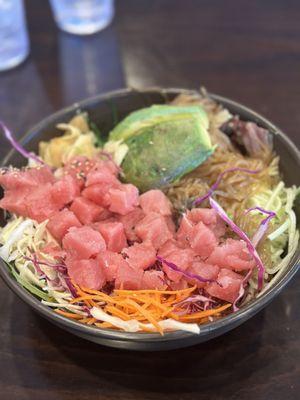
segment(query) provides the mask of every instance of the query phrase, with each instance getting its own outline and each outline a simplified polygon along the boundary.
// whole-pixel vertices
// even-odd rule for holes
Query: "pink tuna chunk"
[[[193,227],[192,234],[190,238],[190,245],[192,249],[196,252],[196,254],[202,257],[208,257],[212,252],[217,245],[218,244],[215,236],[213,232],[205,225],[201,222]]]
[[[64,209],[56,213],[51,217],[50,217],[49,221],[47,225],[47,228],[54,238],[60,241],[62,240],[63,236],[67,233],[69,228],[74,227],[80,227],[81,225],[80,221],[77,218],[73,212],[67,209]]]
[[[35,187],[26,197],[25,202],[26,203],[27,215],[28,217],[37,221],[42,222],[50,217],[58,211],[60,207],[52,200],[51,194],[52,184],[48,183],[43,185]]]
[[[144,216],[144,212],[138,207],[126,215],[122,216],[119,217],[120,222],[123,224],[126,236],[128,240],[132,241],[136,241],[138,238],[135,232],[135,227],[139,221],[143,219],[145,215]]]
[[[124,249],[123,253],[126,257],[125,258],[128,264],[133,267],[145,270],[146,269],[154,264],[156,260],[156,251],[154,247],[153,247],[151,243],[135,243],[134,245]]]
[[[6,171],[0,172],[0,185],[7,189],[33,188],[38,185],[42,185],[48,183],[54,183],[55,179],[52,172],[50,168],[46,166],[38,166],[40,167],[29,168],[25,168],[21,170],[14,169],[10,169]]]
[[[120,168],[110,159],[105,159],[107,160],[101,159],[103,160],[98,160],[95,164],[93,170],[98,171],[98,170],[100,171],[104,169],[107,170],[114,175],[117,176],[120,171]],[[108,156],[110,157],[109,154]]]
[[[75,156],[64,166],[63,171],[65,173],[72,176],[77,182],[81,189],[82,188],[84,187],[86,177],[90,170],[95,167],[96,161],[94,160],[86,158],[88,157],[82,156]]]
[[[147,289],[151,290],[155,289],[160,290],[164,289],[166,285],[164,281],[164,273],[161,271],[151,270],[149,271],[145,271],[143,276],[142,279],[141,285],[141,289]]]
[[[99,220],[103,211],[102,207],[97,205],[91,201],[83,197],[77,197],[73,202],[70,208],[71,212],[72,210],[76,216],[82,224],[90,224]]]
[[[195,261],[189,269],[188,272],[198,275],[203,278],[206,279],[212,280],[216,280],[220,269],[219,267],[215,265],[211,265],[204,262],[199,261]],[[205,287],[206,283],[204,282],[200,282],[199,280],[195,279],[189,279],[189,282],[193,285],[197,285],[197,287],[201,288]]]
[[[96,184],[89,186],[82,191],[82,196],[93,202],[98,205],[103,207],[107,207],[110,205],[111,201],[109,191],[111,187],[111,185],[109,184]]]
[[[169,239],[171,240],[167,240],[159,249],[158,254],[163,258],[167,258],[169,254],[170,254],[175,251],[179,249],[177,248],[183,248],[183,246],[181,246],[181,244],[174,239]]]
[[[80,227],[73,227],[69,229],[68,233],[64,236],[63,241],[63,245],[64,249],[68,251],[71,255],[79,259],[87,259],[93,256],[106,249],[106,245],[104,240],[101,234],[90,227],[86,226]]]
[[[120,183],[116,177],[110,170],[107,166],[97,170],[93,170],[88,173],[85,185],[86,185],[86,187],[96,184],[106,184],[112,186],[118,186],[121,184]]]
[[[183,279],[177,282],[170,282],[170,289],[173,290],[180,290],[187,289],[188,287],[188,285],[187,280]]]
[[[117,272],[117,277],[115,283],[115,285],[116,289],[135,290],[139,290],[141,287],[144,273],[142,269],[139,269],[131,267],[130,265],[126,263],[120,267],[119,268]]]
[[[115,252],[119,252],[127,246],[127,242],[124,230],[123,224],[120,222],[108,222],[104,221],[102,222],[98,222],[93,225],[94,229],[98,230],[101,234],[105,240],[107,247],[107,249]]]
[[[67,258],[66,263],[68,271],[68,274],[75,283],[81,287],[94,290],[98,290],[102,288],[106,281],[104,273],[98,261],[94,259],[86,259],[80,260]]]
[[[100,253],[99,253],[97,257],[97,259],[100,265],[104,272],[107,281],[110,282],[114,281],[116,279],[119,268],[126,268],[128,264],[126,262],[122,256],[122,255],[116,253],[111,251],[104,251]]]
[[[189,246],[191,238],[192,238],[193,234],[193,230],[194,226],[193,222],[188,219],[186,214],[184,214],[181,220],[179,228],[176,235],[179,242],[184,246]]]
[[[110,198],[111,202],[109,210],[118,214],[125,215],[133,211],[138,204],[139,201],[138,190],[134,185],[130,184],[124,184],[117,188],[113,188],[109,190]]]
[[[169,228],[167,223],[164,217],[157,213],[148,213],[142,220],[138,222],[135,228],[135,233],[141,240],[146,241],[150,241],[157,250],[160,247],[168,240],[173,238],[173,235]]]
[[[219,246],[214,249],[207,261],[212,264],[216,264],[220,266],[238,271],[248,270],[254,267],[255,263],[247,248],[246,243],[242,240],[227,239],[226,242]]]
[[[164,216],[170,216],[172,213],[172,206],[170,201],[169,200],[161,190],[149,190],[140,196],[140,205],[143,211],[147,214],[150,212],[155,212],[160,214]]]
[[[65,251],[61,249],[62,248],[54,243],[50,242],[51,243],[47,243],[41,250],[42,253],[51,255],[54,259],[61,259],[66,257],[66,253]]]
[[[78,183],[75,178],[69,175],[65,175],[59,180],[54,183],[51,189],[51,194],[53,201],[57,204],[59,208],[61,208],[70,203],[80,194],[80,191]]]
[[[187,217],[192,223],[196,224],[200,222],[202,222],[212,230],[216,236],[216,238],[219,238],[225,234],[226,228],[224,221],[220,218],[214,209],[202,208],[195,208],[190,211],[187,212]]]
[[[217,281],[219,285],[215,282],[207,284],[206,289],[207,293],[216,298],[233,303],[236,298],[237,298],[243,278],[242,276],[232,271],[222,267],[218,275]]]
[[[163,256],[159,250],[159,255],[165,259],[165,260],[174,264],[183,271],[187,270],[192,265],[194,258],[194,252],[190,249],[182,249],[178,247],[170,251],[167,255]],[[164,263],[163,264],[163,269],[169,279],[175,282],[179,282],[183,275],[179,272],[175,271]]]
[[[0,201],[0,208],[7,210],[12,213],[23,216],[28,216],[26,204],[26,196],[30,193],[30,189],[26,188],[21,188],[19,189],[5,190],[5,192],[4,196]]]

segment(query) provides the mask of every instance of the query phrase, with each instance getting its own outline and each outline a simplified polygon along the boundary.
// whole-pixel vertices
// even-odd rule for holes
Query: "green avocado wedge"
[[[214,152],[208,131],[208,119],[204,110],[199,106],[180,106],[156,105],[133,112],[117,125],[111,132],[108,138],[112,141],[123,141],[128,147],[128,151],[121,165],[124,173],[124,180],[137,186],[141,192],[154,188],[160,188],[165,186],[196,168]]]

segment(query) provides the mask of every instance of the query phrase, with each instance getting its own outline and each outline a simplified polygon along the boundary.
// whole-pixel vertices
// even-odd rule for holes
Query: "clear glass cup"
[[[0,0],[0,71],[6,70],[14,67],[20,64],[27,56],[29,52],[29,43],[25,17],[23,0]]]
[[[110,24],[114,15],[114,0],[50,0],[55,20],[59,28],[69,33],[81,35],[85,35],[92,34],[101,30]]]

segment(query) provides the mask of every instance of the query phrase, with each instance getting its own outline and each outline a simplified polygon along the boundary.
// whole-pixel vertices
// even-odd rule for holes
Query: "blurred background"
[[[76,35],[63,32],[57,26],[48,0],[24,0],[29,38],[29,54],[25,61],[13,69],[0,72],[0,116],[18,135],[50,113],[64,106],[99,93],[127,86],[138,87],[154,86],[198,88],[203,85],[210,91],[238,100],[268,117],[289,134],[295,136],[300,120],[298,109],[300,101],[300,89],[297,85],[300,77],[300,9],[298,0],[184,0],[116,0],[110,5],[115,7],[115,13],[108,14],[109,4],[104,5],[108,26],[97,33],[89,35]],[[53,11],[59,6],[65,12],[69,4],[78,0],[52,0]],[[5,41],[1,36],[0,45],[0,65],[3,60],[3,48]],[[81,0],[87,10],[90,6],[90,0]],[[97,22],[97,7],[93,4],[93,14]],[[0,0],[0,10],[1,4],[12,0]],[[65,16],[59,23],[67,22]]]

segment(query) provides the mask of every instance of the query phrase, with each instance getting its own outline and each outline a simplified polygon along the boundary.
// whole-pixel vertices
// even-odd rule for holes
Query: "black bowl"
[[[164,350],[185,347],[211,339],[224,333],[236,327],[250,318],[267,305],[287,284],[297,271],[300,254],[299,247],[286,271],[276,283],[266,292],[262,296],[243,307],[238,311],[214,322],[201,326],[200,334],[193,334],[181,331],[166,333],[163,337],[155,333],[128,333],[84,325],[59,315],[54,312],[29,293],[12,278],[6,265],[1,261],[0,273],[2,278],[15,293],[31,307],[41,315],[60,327],[74,334],[91,341],[108,346],[136,350]],[[112,92],[82,101],[64,109],[43,120],[29,131],[20,142],[29,150],[36,150],[40,140],[47,140],[61,133],[56,128],[56,123],[67,122],[78,110],[87,111],[90,117],[100,128],[102,132],[108,133],[115,123],[115,115],[120,120],[130,112],[143,107],[158,103],[164,103],[182,92],[188,93],[188,90],[176,89],[160,89],[156,88],[140,91],[127,89]],[[274,136],[275,149],[280,156],[282,174],[287,185],[300,185],[300,176],[294,172],[300,170],[300,153],[294,144],[273,124],[253,111],[235,102],[216,95],[210,96],[225,106],[231,113],[240,115],[241,119],[257,122],[261,126],[268,129]],[[15,151],[11,151],[4,160],[2,165],[10,165],[19,166],[24,165],[24,160]]]

